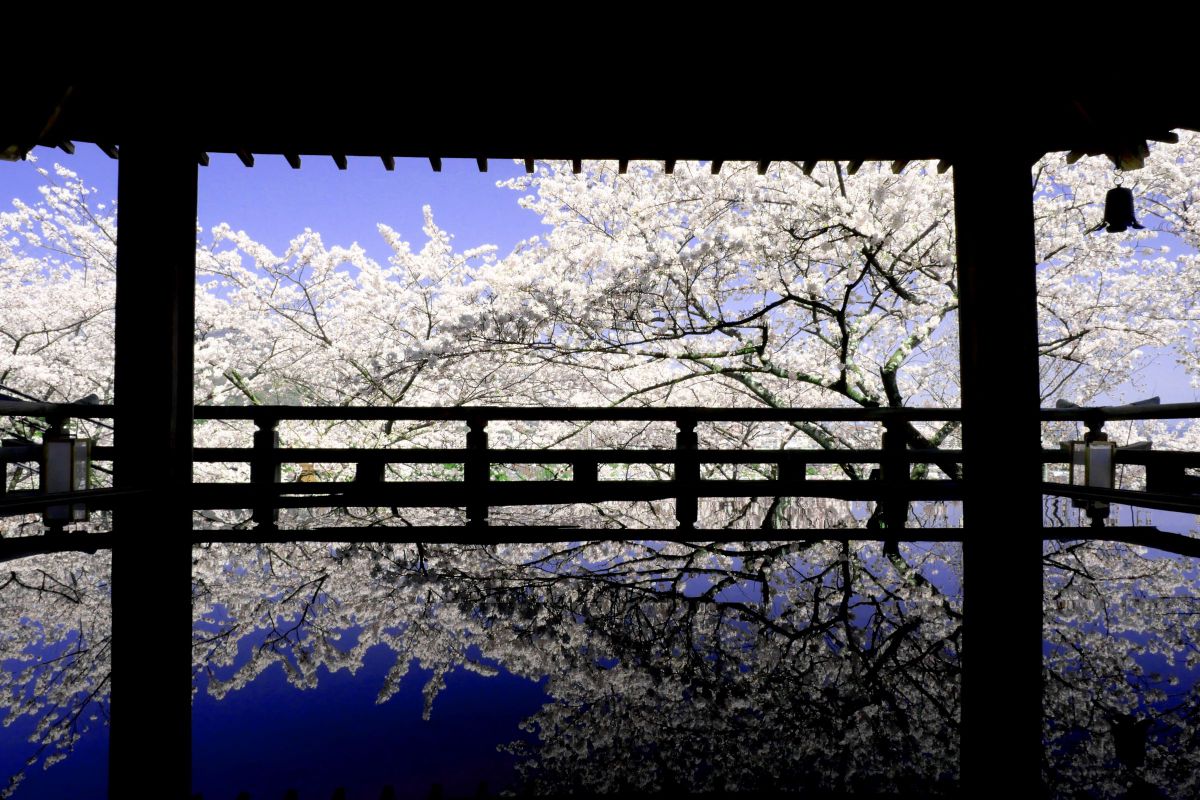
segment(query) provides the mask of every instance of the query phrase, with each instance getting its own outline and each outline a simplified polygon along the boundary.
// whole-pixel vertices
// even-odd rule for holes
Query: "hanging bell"
[[[1134,199],[1131,190],[1125,187],[1118,186],[1111,189],[1107,192],[1105,203],[1104,222],[1106,231],[1110,233],[1118,233],[1126,231],[1128,228],[1143,229],[1136,219],[1134,213]]]

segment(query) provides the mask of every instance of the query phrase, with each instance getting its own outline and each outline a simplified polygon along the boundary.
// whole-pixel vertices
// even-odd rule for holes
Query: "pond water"
[[[632,540],[507,546],[364,544],[209,545],[194,549],[193,788],[205,798],[280,797],[291,787],[310,797],[378,798],[387,784],[401,797],[427,797],[436,783],[446,797],[501,793],[813,790],[950,794],[957,788],[961,548],[954,543],[780,542],[686,545]],[[1054,797],[1117,797],[1136,785],[1178,798],[1197,796],[1200,771],[1200,578],[1195,560],[1122,544],[1076,541],[1045,544],[1045,776]],[[6,715],[0,770],[14,775],[34,756],[12,797],[102,797],[105,785],[109,557],[103,553],[15,560],[0,592],[4,624],[0,668]],[[1154,512],[1152,522],[1195,536],[1195,518]]]

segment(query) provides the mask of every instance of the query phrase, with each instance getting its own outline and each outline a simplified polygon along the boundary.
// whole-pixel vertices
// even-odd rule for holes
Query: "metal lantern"
[[[47,433],[43,438],[43,450],[41,468],[41,493],[60,493],[87,490],[90,482],[90,451],[92,443],[90,439],[74,436],[65,431],[61,433]],[[87,521],[86,505],[80,503],[47,506],[43,514],[45,524],[60,526],[68,522]]]
[[[1116,443],[1104,439],[1097,439],[1090,441],[1081,441],[1077,440],[1063,443],[1069,454],[1069,485],[1098,489],[1113,489],[1115,485],[1116,461],[1115,457]],[[1090,502],[1078,499],[1073,501],[1073,506],[1077,508],[1090,508],[1096,511],[1107,511],[1108,503],[1101,501]]]
[[[1128,228],[1143,229],[1136,219],[1134,211],[1134,199],[1131,190],[1125,187],[1117,186],[1108,191],[1105,202],[1104,219],[1105,230],[1110,233],[1118,233],[1126,231]]]

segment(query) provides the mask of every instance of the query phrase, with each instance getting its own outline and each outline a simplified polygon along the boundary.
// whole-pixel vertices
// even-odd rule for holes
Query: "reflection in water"
[[[608,542],[574,546],[446,547],[381,545],[213,548],[196,565],[197,669],[211,670],[207,691],[225,697],[278,663],[297,687],[315,687],[320,669],[358,668],[368,648],[380,643],[396,655],[378,696],[383,702],[398,690],[414,659],[432,673],[425,686],[426,716],[437,713],[436,700],[448,674],[461,667],[546,679],[547,703],[525,723],[537,736],[509,747],[520,757],[518,787],[532,791],[643,791],[685,787],[694,791],[816,788],[856,791],[950,787],[956,766],[958,597],[943,595],[920,571],[948,567],[937,555],[914,549],[830,543],[788,543],[708,546]],[[353,627],[362,631],[348,648],[342,633]]]
[[[574,545],[215,545],[196,549],[194,571],[194,668],[198,695],[234,705],[270,674],[284,673],[292,685],[321,694],[336,678],[383,661],[369,690],[384,705],[421,685],[425,715],[435,723],[453,704],[462,669],[480,674],[476,687],[534,678],[545,695],[525,716],[526,736],[496,728],[496,740],[517,768],[489,787],[532,791],[803,790],[950,794],[957,785],[961,558],[957,546],[819,542],[702,544],[594,542]],[[1114,543],[1072,543],[1046,545],[1045,778],[1054,797],[1120,797],[1134,787],[1181,799],[1200,793],[1200,699],[1196,681],[1200,604],[1195,563]],[[23,757],[50,760],[69,753],[75,738],[107,720],[108,558],[74,555],[17,561],[2,589],[4,711],[40,743],[19,745]],[[222,769],[221,764],[196,763],[197,781]],[[486,706],[496,699],[478,688],[471,702]]]
[[[1194,798],[1200,795],[1200,605],[1200,577],[1195,559],[1169,557],[1129,545],[1097,542],[1047,543],[1044,559],[1044,736],[1046,742],[1044,772],[1049,784],[1063,796],[1156,797]]]
[[[0,797],[23,796],[20,789],[28,767],[48,767],[66,758],[81,740],[103,736],[108,717],[111,629],[111,554],[103,550],[95,556],[70,553],[22,559],[4,565],[8,574],[0,579],[0,710],[4,726],[3,744],[0,748]],[[53,794],[71,796],[76,783],[66,779]],[[104,776],[89,785],[103,787]]]

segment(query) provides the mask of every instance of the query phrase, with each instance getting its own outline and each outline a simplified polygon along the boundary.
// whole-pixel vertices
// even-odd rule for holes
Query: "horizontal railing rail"
[[[909,501],[956,500],[963,496],[962,482],[954,478],[964,459],[963,450],[908,446],[914,441],[912,422],[960,423],[964,416],[960,408],[842,408],[554,407],[311,407],[272,405],[268,406],[196,406],[196,421],[251,421],[256,428],[249,447],[195,447],[191,455],[194,463],[248,463],[250,482],[193,482],[188,502],[196,509],[253,509],[255,521],[265,529],[274,526],[278,509],[309,507],[465,507],[469,524],[486,525],[488,507],[675,499],[679,526],[694,527],[700,498],[763,496],[816,497],[872,501],[888,506],[884,527],[903,526]],[[463,447],[280,447],[276,429],[285,421],[462,422],[466,427]],[[699,448],[698,425],[709,423],[878,423],[883,434],[880,447],[858,449],[818,448]],[[488,442],[488,425],[498,422],[574,422],[584,426],[604,422],[672,423],[676,428],[675,440],[656,447],[491,447]],[[1156,491],[1109,490],[1114,501],[1178,510],[1200,508],[1200,452],[1117,449],[1117,464],[1146,466]],[[1039,409],[1043,422],[1083,421],[1093,436],[1109,421],[1200,418],[1200,403]],[[2,401],[0,417],[41,417],[60,427],[68,419],[120,420],[118,406]],[[354,480],[322,480],[313,472],[300,482],[282,480],[282,465],[352,464]],[[549,479],[493,480],[496,465],[569,465],[571,474]],[[388,480],[387,465],[432,465],[452,466],[460,478],[445,480]],[[25,491],[0,494],[0,513],[24,513],[57,500]],[[600,469],[607,465],[664,465],[663,479],[606,479]],[[840,480],[808,474],[814,466],[879,465],[868,472],[873,480]],[[756,465],[769,467],[760,476],[732,478],[703,474],[705,465]],[[0,450],[0,464],[37,458],[37,444],[12,442]],[[95,490],[84,493],[91,508],[113,507],[125,498]],[[914,464],[939,465],[950,478],[913,479],[911,469]],[[1046,481],[1044,493],[1080,498],[1080,488]],[[95,461],[112,461],[118,453],[111,444],[92,447]],[[1044,449],[1042,464],[1066,464],[1067,458],[1061,449]]]
[[[197,408],[197,418],[212,420],[252,420],[257,428],[250,448],[197,448],[193,454],[195,462],[238,462],[250,464],[250,483],[200,483],[193,488],[194,506],[212,509],[253,508],[255,521],[264,528],[273,526],[280,508],[344,506],[365,507],[464,507],[468,525],[486,526],[490,507],[673,500],[679,528],[695,528],[700,498],[773,495],[870,500],[895,506],[914,500],[958,499],[962,490],[955,481],[909,481],[910,464],[923,460],[949,464],[960,452],[907,448],[908,434],[899,429],[916,421],[956,421],[961,415],[957,409],[865,409],[613,408],[454,407],[450,408],[300,408],[258,406]],[[280,447],[276,430],[283,420],[459,421],[466,424],[464,447],[342,448]],[[884,431],[883,447],[870,449],[700,448],[697,427],[705,422],[784,423],[842,422],[879,423]],[[513,448],[489,446],[488,425],[514,421],[593,423],[602,422],[665,422],[676,426],[675,441],[654,447],[573,448],[569,447]],[[303,482],[281,482],[282,464],[346,463],[355,465],[353,481],[319,480],[314,469]],[[567,479],[493,481],[493,467],[518,464],[564,464],[572,469]],[[386,480],[386,466],[394,464],[441,464],[461,469],[461,480]],[[816,465],[879,464],[871,482],[809,479],[808,469]],[[663,479],[602,479],[603,465],[670,464],[670,476]],[[772,471],[754,478],[723,478],[703,475],[704,465],[764,464]],[[893,526],[902,524],[898,510],[889,518]]]

